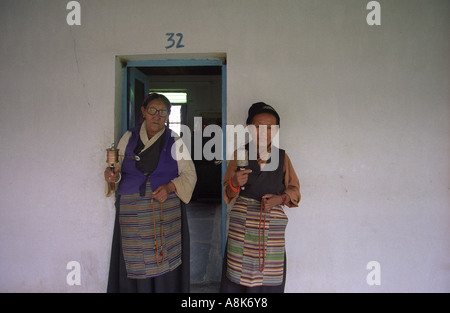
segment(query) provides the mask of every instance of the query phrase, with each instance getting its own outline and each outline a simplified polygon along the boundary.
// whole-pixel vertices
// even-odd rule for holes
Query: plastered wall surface
[[[81,25],[67,25],[67,1],[37,1],[3,0],[0,4],[0,256],[0,292],[105,292],[114,214],[113,199],[104,197],[105,150],[117,135],[117,114],[120,110],[117,57],[135,55],[145,58],[181,58],[185,55],[225,53],[227,62],[227,120],[229,124],[244,124],[248,108],[253,102],[264,101],[274,106],[281,116],[280,143],[290,157],[300,179],[303,198],[299,208],[286,209],[289,220],[286,236],[288,263],[286,292],[450,292],[450,140],[449,53],[450,5],[449,1],[380,1],[381,25],[368,25],[366,18],[371,11],[366,8],[368,1],[342,0],[338,1],[260,0],[221,1],[217,0],[171,1],[78,1],[81,8]],[[81,266],[80,285],[71,286],[67,281],[69,261],[77,261]],[[165,33],[182,33],[184,47],[166,49],[168,38]],[[371,270],[366,267],[372,260],[379,264],[380,284],[370,285]]]

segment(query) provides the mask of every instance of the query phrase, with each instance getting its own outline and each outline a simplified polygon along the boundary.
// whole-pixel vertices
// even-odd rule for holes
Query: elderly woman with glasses
[[[154,93],[148,95],[143,101],[141,109],[144,120],[139,126],[126,132],[118,143],[119,155],[119,164],[113,172],[109,167],[104,172],[106,183],[116,183],[116,218],[112,246],[108,286],[107,292],[189,292],[189,233],[186,214],[183,204],[190,201],[196,182],[196,172],[192,160],[171,155],[174,143],[177,155],[181,139],[172,135],[172,131],[166,126],[171,107],[169,100],[163,95]]]

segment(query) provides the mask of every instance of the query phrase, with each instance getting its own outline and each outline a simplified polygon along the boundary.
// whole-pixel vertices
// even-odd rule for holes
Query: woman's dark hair
[[[280,125],[280,119],[279,115],[273,107],[263,102],[258,102],[253,104],[252,105],[248,111],[248,117],[246,123],[247,125],[252,124],[253,120],[253,118],[257,115],[261,113],[268,113],[272,115],[276,118],[277,124],[278,125]]]
[[[164,95],[156,93],[149,93],[144,99],[142,103],[142,105],[145,109],[147,107],[148,103],[156,99],[158,99],[162,100],[166,107],[169,114],[170,114],[171,108],[171,104],[167,97],[164,96]]]

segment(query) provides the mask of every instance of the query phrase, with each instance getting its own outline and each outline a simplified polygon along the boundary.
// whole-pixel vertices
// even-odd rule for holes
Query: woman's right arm
[[[226,172],[224,176],[223,184],[224,188],[224,200],[226,204],[233,202],[238,196],[240,192],[240,187],[246,184],[248,180],[248,175],[252,170],[237,171],[237,167],[236,160],[232,159],[228,164]]]
[[[126,147],[131,136],[131,132],[127,131],[121,138],[117,146],[119,156],[118,161],[119,161],[115,167],[113,172],[110,167],[106,167],[104,172],[104,176],[106,184],[105,189],[105,194],[108,198],[115,190],[111,190],[110,183],[114,182],[116,183],[120,180],[120,176],[121,176],[120,172],[124,157]],[[117,189],[118,184],[116,184]]]

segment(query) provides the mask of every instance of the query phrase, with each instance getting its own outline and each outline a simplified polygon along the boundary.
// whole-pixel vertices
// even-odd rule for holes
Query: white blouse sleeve
[[[183,143],[181,138],[177,137],[175,140],[175,145],[178,168],[178,174],[180,175],[172,180],[176,187],[176,193],[179,198],[185,203],[189,203],[196,184],[197,178],[195,167],[193,162],[189,154],[185,150],[181,157],[180,148],[183,144]],[[184,145],[184,150],[187,147]]]

